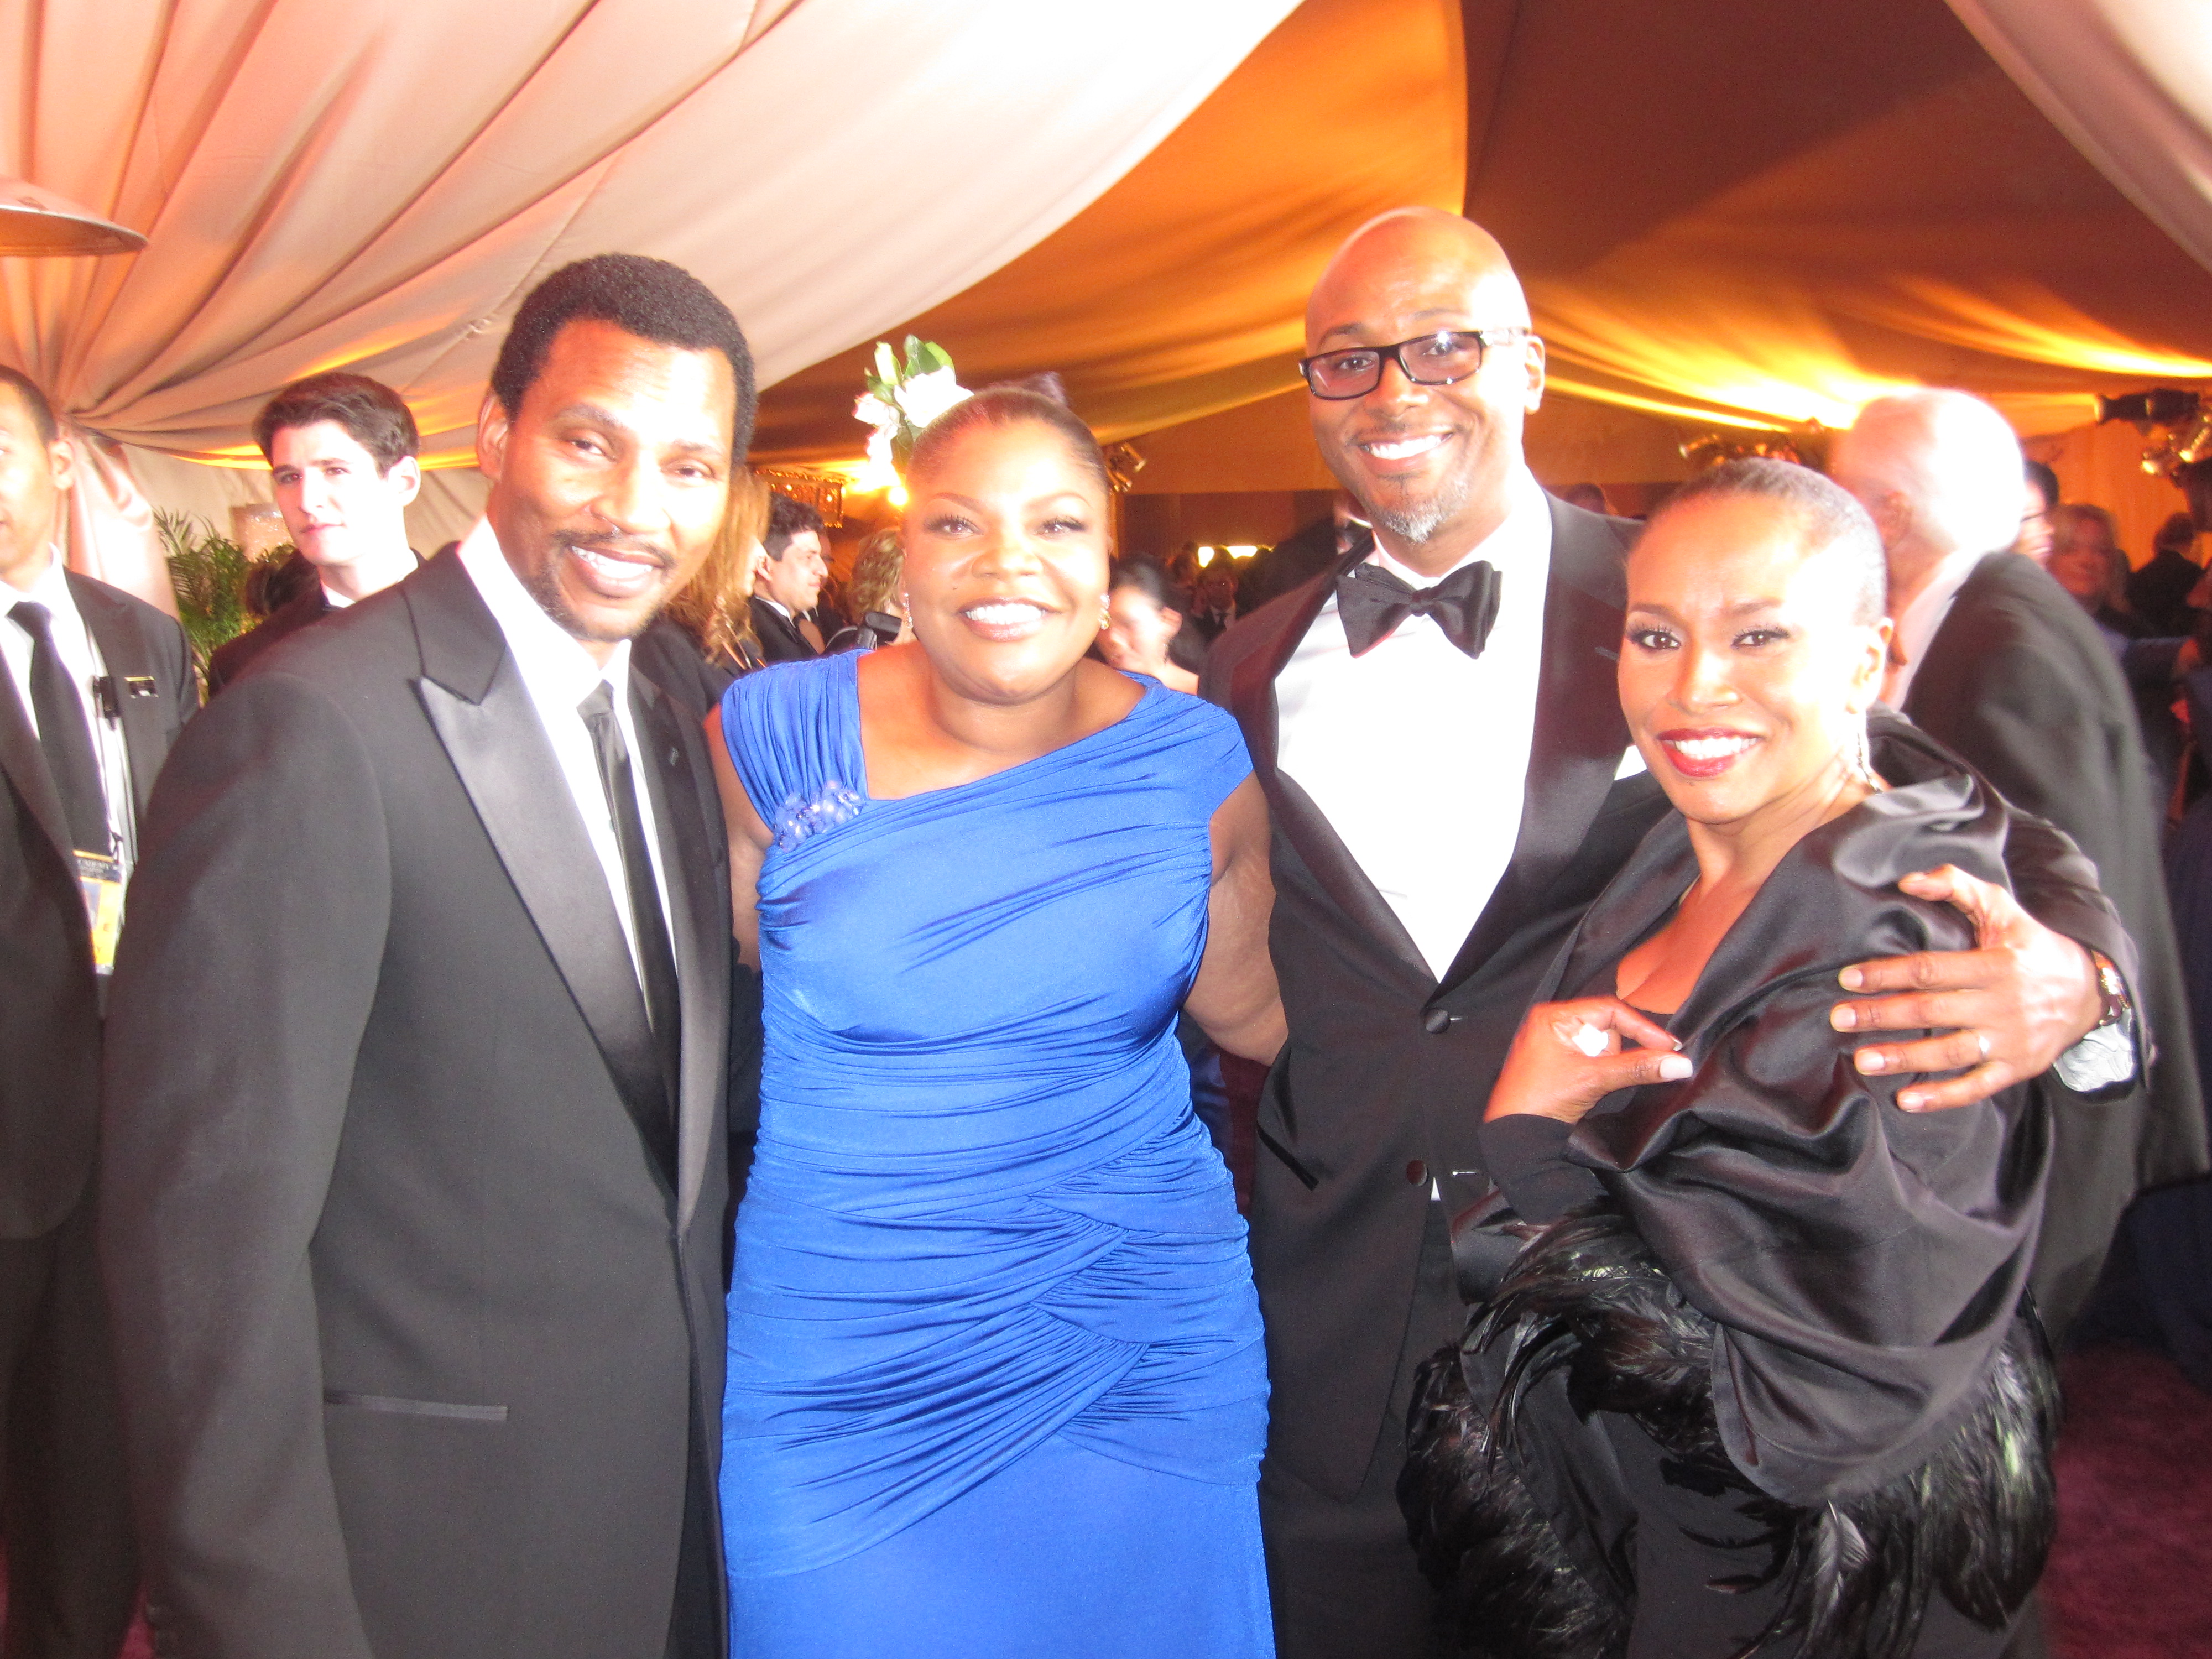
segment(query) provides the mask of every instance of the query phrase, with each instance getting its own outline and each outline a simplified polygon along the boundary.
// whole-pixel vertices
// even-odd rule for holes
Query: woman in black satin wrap
[[[2011,811],[1954,756],[1874,704],[1888,642],[1881,547],[1874,526],[1841,490],[1803,468],[1742,461],[1687,485],[1655,520],[1631,559],[1620,690],[1632,733],[1675,807],[1586,915],[1526,1020],[1486,1109],[1482,1137],[1496,1190],[1455,1230],[1463,1281],[1477,1308],[1462,1345],[1429,1361],[1417,1390],[1401,1501],[1462,1653],[1506,1659],[1721,1659],[1755,1652],[1833,1659],[1996,1654],[2040,1571],[2051,1530],[2055,1381],[2023,1294],[2047,1167],[2045,1104],[2025,1085],[1969,1108],[1916,1115],[1894,1101],[1908,1077],[1863,1076],[1827,1017],[1842,967],[1867,958],[1972,945],[1972,926],[1948,906],[1899,890],[1899,878],[1945,864],[2000,884]]]

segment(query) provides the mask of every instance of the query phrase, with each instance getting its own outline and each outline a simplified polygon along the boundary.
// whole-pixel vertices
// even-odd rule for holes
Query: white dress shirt
[[[649,787],[643,775],[647,752],[634,727],[629,690],[630,645],[617,643],[604,668],[537,603],[511,568],[487,520],[479,520],[459,546],[459,557],[501,630],[592,844],[641,985],[643,978],[618,839],[589,728],[579,707],[602,680],[611,687],[615,714],[631,757],[632,781],[658,892],[672,941],[674,928]]]
[[[1932,578],[1895,620],[1893,635],[1896,654],[1904,660],[1886,673],[1882,700],[1893,708],[1901,710],[1923,655],[1948,616],[1960,589],[1986,554],[1963,550],[1948,555],[1938,564]]]
[[[0,655],[4,655],[24,715],[35,735],[38,728],[30,683],[34,644],[30,635],[5,615],[18,601],[40,604],[51,614],[50,628],[57,654],[82,702],[100,772],[107,819],[125,880],[135,861],[135,822],[128,752],[118,720],[105,715],[94,684],[107,672],[97,645],[84,623],[68,583],[62,556],[52,550],[46,572],[26,591],[0,580]]]
[[[1510,480],[1508,514],[1497,530],[1453,568],[1486,559],[1500,574],[1499,610],[1482,655],[1468,658],[1430,617],[1411,616],[1363,656],[1352,656],[1333,593],[1277,678],[1279,769],[1298,782],[1400,919],[1437,978],[1444,976],[1509,865],[1520,827],[1540,678],[1552,533],[1549,502],[1525,467]],[[1418,589],[1440,580],[1417,574],[1378,548],[1370,560]]]

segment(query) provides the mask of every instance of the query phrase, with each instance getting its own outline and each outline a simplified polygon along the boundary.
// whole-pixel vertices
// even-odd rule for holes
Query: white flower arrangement
[[[940,346],[910,335],[904,341],[903,362],[887,343],[876,343],[873,370],[865,376],[867,390],[855,401],[855,417],[871,428],[866,462],[853,483],[858,493],[888,488],[902,495],[900,471],[922,428],[972,394],[959,385],[951,359]]]

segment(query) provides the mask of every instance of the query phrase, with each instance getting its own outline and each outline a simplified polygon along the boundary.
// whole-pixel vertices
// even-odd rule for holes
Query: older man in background
[[[1873,401],[1835,446],[1832,472],[1873,514],[1888,556],[1896,641],[1885,698],[1984,774],[2010,802],[2065,830],[2096,866],[2104,888],[2141,952],[2136,995],[2157,1045],[2145,1087],[2117,1102],[2057,1112],[2053,1176],[2032,1283],[2046,1324],[2060,1340],[2089,1297],[2122,1211],[2138,1188],[2190,1176],[2205,1168],[2205,1130],[2186,1003],[2155,834],[2160,818],[2131,696],[2112,653],[2081,609],[2038,563],[2008,552],[2018,533],[2021,459],[2013,431],[1992,407],[1959,391],[1917,391]],[[2127,1075],[2131,1064],[2107,1074],[2086,1057],[2068,1083],[2090,1090]],[[2117,1000],[2103,1037],[2116,1056],[2134,1042]]]

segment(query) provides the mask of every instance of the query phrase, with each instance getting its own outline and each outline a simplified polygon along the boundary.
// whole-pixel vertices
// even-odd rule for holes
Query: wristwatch
[[[2078,1093],[2094,1093],[2130,1082],[2137,1073],[2136,1016],[2124,976],[2106,954],[2089,948],[2101,1007],[2098,1022],[2081,1039],[2059,1056],[2053,1068],[2068,1088]]]

